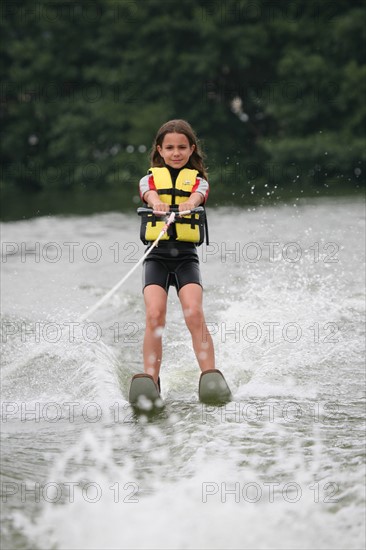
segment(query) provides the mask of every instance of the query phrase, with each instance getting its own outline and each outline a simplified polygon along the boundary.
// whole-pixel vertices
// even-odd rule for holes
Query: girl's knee
[[[203,329],[204,323],[204,317],[202,309],[200,306],[189,306],[184,311],[184,318],[187,326],[190,331],[194,331]]]
[[[156,307],[150,307],[146,309],[146,326],[153,330],[157,328],[164,328],[165,324],[166,314],[166,310],[162,308]]]

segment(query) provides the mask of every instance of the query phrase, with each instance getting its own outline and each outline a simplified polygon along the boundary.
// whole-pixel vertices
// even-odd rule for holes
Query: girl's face
[[[165,135],[161,146],[157,145],[157,149],[159,153],[164,160],[165,164],[174,168],[182,168],[188,161],[195,148],[195,144],[191,146],[187,137],[185,134],[177,133],[168,133]]]

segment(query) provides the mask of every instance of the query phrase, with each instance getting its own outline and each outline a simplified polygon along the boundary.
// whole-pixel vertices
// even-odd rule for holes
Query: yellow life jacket
[[[156,190],[161,201],[172,206],[181,204],[189,198],[196,182],[196,178],[199,172],[193,169],[183,168],[178,174],[174,187],[169,170],[165,167],[153,167],[148,170],[153,174]],[[202,243],[204,239],[205,220],[203,214],[189,214],[191,215],[176,219],[175,223],[171,225],[167,233],[164,234],[161,240],[172,240],[195,243],[198,245]],[[153,242],[159,235],[166,222],[159,217],[152,214],[148,214],[142,217],[141,234],[141,239],[144,243]]]

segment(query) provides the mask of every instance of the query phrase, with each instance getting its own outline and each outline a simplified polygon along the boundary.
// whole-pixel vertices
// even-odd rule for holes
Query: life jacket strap
[[[202,224],[201,220],[193,214],[188,218],[189,217],[184,217],[176,219],[176,223],[185,224],[190,224],[191,228],[194,229],[196,225],[198,225]]]
[[[169,188],[161,189],[161,188],[156,190],[159,195],[167,195],[184,197],[188,197],[192,194],[190,192],[179,189],[173,188]]]

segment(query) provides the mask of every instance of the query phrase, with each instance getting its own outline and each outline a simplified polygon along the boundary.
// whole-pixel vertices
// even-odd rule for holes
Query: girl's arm
[[[201,205],[204,201],[204,196],[199,192],[193,192],[190,196],[187,201],[180,204],[179,207],[179,211],[192,210],[197,207]]]
[[[169,212],[169,205],[165,203],[162,202],[157,192],[153,190],[149,190],[143,195],[143,199],[153,210],[163,212]]]

